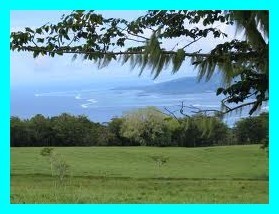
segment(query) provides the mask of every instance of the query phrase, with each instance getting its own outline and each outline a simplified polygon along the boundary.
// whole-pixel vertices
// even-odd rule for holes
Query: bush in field
[[[159,168],[164,165],[166,164],[169,159],[170,158],[162,155],[153,155],[155,156],[150,156],[151,159],[156,162],[156,164]]]
[[[63,158],[61,154],[57,154],[54,150],[53,148],[45,147],[47,148],[43,148],[40,152],[40,155],[44,157],[47,157],[50,164],[50,165],[52,176],[58,176],[60,183],[62,183],[64,179],[64,178],[68,172],[70,167]]]
[[[167,163],[169,159],[169,157],[162,155],[152,155],[154,156],[150,156],[150,157],[155,163],[157,170],[157,175],[159,176],[161,169],[162,166],[167,164]]]
[[[46,157],[50,157],[52,155],[54,148],[46,147],[47,148],[43,148],[40,152],[40,155]]]

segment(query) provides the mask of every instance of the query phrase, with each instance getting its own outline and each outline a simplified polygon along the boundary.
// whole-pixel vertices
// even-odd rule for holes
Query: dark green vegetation
[[[268,161],[266,153],[257,145],[237,146],[209,147],[205,148],[163,148],[141,147],[92,147],[58,148],[54,149],[69,166],[69,171],[61,182],[57,173],[52,174],[48,160],[40,154],[42,148],[11,148],[11,203],[18,203],[268,203]],[[167,157],[166,163],[159,167],[153,156],[162,157]]]
[[[67,114],[49,118],[39,115],[27,120],[22,120],[16,117],[11,118],[11,147],[50,146],[157,146],[164,147],[168,146],[193,147],[241,144],[268,144],[268,113],[263,113],[259,116],[251,117],[238,121],[233,128],[229,128],[226,124],[216,117],[206,116],[199,114],[190,117],[180,118],[176,119],[165,115],[152,107],[140,109],[126,113],[122,118],[114,118],[107,124],[101,124],[92,122],[84,116],[74,116]]]
[[[250,115],[260,108],[263,103],[269,101],[269,14],[268,10],[237,10],[157,10],[146,11],[146,14],[131,21],[120,18],[107,18],[92,11],[77,10],[63,16],[57,24],[49,23],[37,28],[26,27],[25,30],[11,33],[11,51],[27,51],[33,53],[33,57],[44,56],[54,57],[58,55],[72,54],[74,59],[79,55],[85,60],[95,61],[100,67],[106,66],[112,61],[120,60],[123,64],[130,62],[133,68],[140,67],[140,75],[144,69],[150,69],[155,79],[164,68],[172,67],[173,73],[177,72],[185,61],[191,61],[193,66],[198,69],[198,77],[210,79],[215,71],[221,71],[224,85],[217,88],[217,95],[221,94],[225,96],[222,102],[222,109],[217,113],[225,114],[246,106],[250,107]],[[229,25],[234,25],[236,30],[244,33],[243,39],[231,39],[225,42],[219,38],[227,37],[227,33],[222,31]],[[216,40],[218,44],[209,51],[203,49],[202,41],[210,44],[210,39]],[[146,33],[152,35],[147,38]],[[176,44],[172,48],[169,44]]]

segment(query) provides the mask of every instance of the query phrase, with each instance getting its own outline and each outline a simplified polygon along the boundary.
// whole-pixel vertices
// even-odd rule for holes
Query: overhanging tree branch
[[[41,52],[65,54],[91,54],[110,55],[108,54],[115,55],[138,55],[145,54],[145,52],[143,51],[119,51],[115,52],[111,51],[96,51],[88,49],[89,50],[76,50],[81,46],[75,47],[58,47],[53,50],[48,50],[47,48],[36,45],[37,46],[22,46],[19,51],[27,51],[32,52],[37,51]],[[233,52],[224,54],[220,57],[216,54],[206,53],[202,53],[198,52],[191,52],[193,53],[184,52],[185,56],[188,57],[195,57],[199,58],[199,57],[203,58],[210,57],[215,57],[213,56],[219,57],[220,60],[229,58],[247,56],[247,53],[245,53]],[[174,55],[178,53],[175,51],[169,51],[163,50],[162,49],[161,54]],[[250,59],[252,59],[258,57],[258,53],[255,51],[251,51],[250,53],[249,51]]]
[[[133,21],[129,22],[123,19],[105,18],[91,11],[74,11],[69,15],[64,17],[56,24],[47,24],[37,29],[25,28],[25,32],[11,32],[11,51],[26,51],[33,52],[34,59],[40,55],[48,55],[52,57],[57,55],[70,54],[81,55],[87,60],[92,60],[102,66],[108,65],[112,60],[121,59],[123,63],[130,62],[133,69],[137,64],[141,69],[140,74],[146,67],[150,67],[155,79],[161,72],[172,63],[173,73],[177,72],[187,57],[191,59],[194,66],[198,71],[199,78],[205,77],[208,81],[216,70],[222,71],[224,83],[227,83],[227,88],[216,91],[226,96],[227,103],[236,103],[240,109],[244,106],[253,105],[250,113],[254,112],[263,102],[268,101],[269,59],[269,49],[268,38],[264,39],[263,35],[268,36],[268,11],[231,11],[211,10],[205,11],[172,10],[168,11],[149,11],[144,15]],[[207,53],[201,53],[201,48],[197,46],[198,51],[186,52],[184,49],[210,34],[216,39],[227,35],[220,30],[221,26],[233,24],[240,27],[245,31],[247,38],[242,41],[234,39],[218,45]],[[173,39],[182,39],[186,42],[189,38],[193,41],[176,50],[172,49],[168,50],[161,47],[162,42],[167,42]],[[140,46],[134,45],[129,48],[125,48],[127,39],[144,45]],[[255,93],[256,102],[244,103],[251,95],[251,91]],[[144,37],[143,31],[151,29],[153,33],[151,38]],[[238,108],[236,107],[230,108],[226,106],[225,114]],[[216,22],[218,27],[212,27]],[[233,77],[236,82],[232,83]]]

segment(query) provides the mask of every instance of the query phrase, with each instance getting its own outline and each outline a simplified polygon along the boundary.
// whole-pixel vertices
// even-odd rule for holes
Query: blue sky
[[[23,52],[11,52],[11,87],[22,86],[37,86],[57,84],[62,84],[81,83],[79,84],[97,82],[116,83],[116,82],[144,84],[153,83],[154,81],[150,75],[150,71],[145,71],[141,77],[138,77],[138,73],[137,69],[131,70],[128,64],[123,66],[116,62],[111,63],[110,65],[102,69],[98,69],[96,65],[93,62],[80,60],[72,61],[72,55],[66,55],[53,58],[47,57],[41,57],[33,59],[31,54]],[[48,22],[55,23],[60,19],[62,15],[71,12],[69,11],[28,11],[11,11],[11,31],[16,31],[24,29],[25,26],[34,27],[38,27]],[[173,76],[171,73],[171,68],[165,70],[154,82],[160,82],[172,79],[188,76],[192,76],[196,75],[196,71],[194,71],[192,66],[186,61],[182,66],[179,72]],[[144,11],[121,11],[114,10],[110,11],[97,11],[107,17],[119,17],[131,20],[145,13]],[[210,49],[219,42],[211,38],[207,38],[203,41],[201,41],[199,45],[205,50]],[[175,44],[173,43],[167,43],[170,46]],[[225,29],[223,30],[231,31],[231,29]]]

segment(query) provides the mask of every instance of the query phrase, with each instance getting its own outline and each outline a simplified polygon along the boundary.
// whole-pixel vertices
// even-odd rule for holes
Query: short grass
[[[70,172],[61,184],[56,177],[51,176],[50,166],[46,158],[39,155],[42,148],[11,148],[11,203],[268,203],[268,160],[266,152],[257,145],[236,146],[201,148],[164,148],[142,147],[93,147],[55,148],[56,152],[60,153],[70,166]],[[150,156],[159,156],[169,157],[167,163],[160,168]]]

